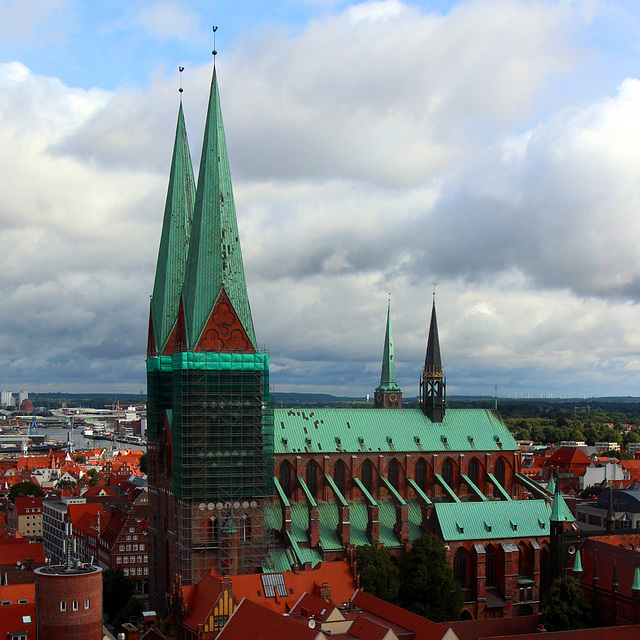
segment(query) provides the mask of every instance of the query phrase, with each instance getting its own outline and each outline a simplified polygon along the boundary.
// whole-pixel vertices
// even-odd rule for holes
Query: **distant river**
[[[96,439],[85,437],[82,433],[82,428],[75,428],[72,433],[72,440],[75,451],[90,448],[111,448],[112,444],[110,440]],[[67,442],[68,436],[70,430],[65,428],[46,428],[38,427],[38,433],[47,435],[49,440]],[[114,446],[118,449],[126,449],[146,451],[146,446],[142,445],[137,445],[116,441]]]

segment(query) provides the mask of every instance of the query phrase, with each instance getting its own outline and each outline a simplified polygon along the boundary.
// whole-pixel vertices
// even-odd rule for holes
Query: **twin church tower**
[[[247,293],[216,74],[214,64],[197,185],[194,178],[183,113],[180,105],[150,312],[147,354],[150,525],[150,593],[154,606],[161,606],[178,574],[184,584],[194,584],[210,569],[228,573],[261,571],[273,540],[265,522],[265,504],[274,501],[274,412],[269,390],[269,356],[258,349]],[[434,302],[425,365],[420,384],[423,413],[433,422],[442,422],[445,411],[445,382],[441,363]],[[374,395],[376,408],[402,408],[402,393],[396,383],[390,322],[388,313],[381,381]]]

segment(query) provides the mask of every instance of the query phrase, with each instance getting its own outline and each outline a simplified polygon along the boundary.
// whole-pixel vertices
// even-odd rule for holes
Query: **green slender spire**
[[[253,348],[256,349],[256,340],[246,287],[226,143],[223,124],[216,71],[214,65],[200,165],[183,295],[188,349],[193,350],[198,343],[221,293],[225,292]]]
[[[573,568],[572,570],[574,574],[579,574],[583,573],[583,568],[582,566],[580,550],[579,549],[576,551],[575,558]]]
[[[574,522],[575,518],[571,513],[560,491],[559,483],[556,483],[555,491],[550,519],[550,522]]]
[[[184,277],[195,198],[195,183],[184,118],[182,103],[180,103],[162,229],[150,312],[152,321],[156,353],[161,354],[166,346],[177,320],[180,299]]]
[[[390,317],[390,302],[388,302],[388,309],[385,336],[380,384],[375,391],[388,392],[399,392],[400,390],[396,381],[396,376],[394,356],[393,342]]]
[[[632,591],[640,591],[640,568],[636,562],[636,565],[632,587],[631,586]]]
[[[555,483],[554,479],[553,474],[549,477],[549,481],[547,487],[547,491],[553,494],[555,494]]]

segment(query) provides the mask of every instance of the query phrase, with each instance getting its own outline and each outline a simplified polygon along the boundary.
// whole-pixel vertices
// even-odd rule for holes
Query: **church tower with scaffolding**
[[[153,605],[161,608],[177,574],[185,585],[197,583],[211,568],[225,574],[259,571],[269,546],[264,527],[264,500],[273,490],[273,412],[269,389],[269,356],[258,350],[246,287],[216,73],[214,64],[197,185],[194,181],[181,103],[179,114],[150,314],[147,356],[150,523],[150,595]]]

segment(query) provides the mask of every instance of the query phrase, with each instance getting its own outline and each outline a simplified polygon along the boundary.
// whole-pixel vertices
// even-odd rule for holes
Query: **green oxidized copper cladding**
[[[388,306],[386,329],[382,363],[382,367],[380,384],[376,391],[389,392],[389,391],[400,392],[399,388],[396,381],[396,374],[394,357],[393,342],[390,318],[390,303]]]
[[[220,293],[224,288],[254,348],[257,348],[255,335],[246,287],[227,152],[216,73],[214,67],[198,180],[195,205],[183,295],[184,299],[188,349],[193,350],[203,331]]]
[[[156,351],[162,354],[177,320],[179,303],[184,279],[196,190],[182,106],[180,104],[166,201],[151,305]]]

